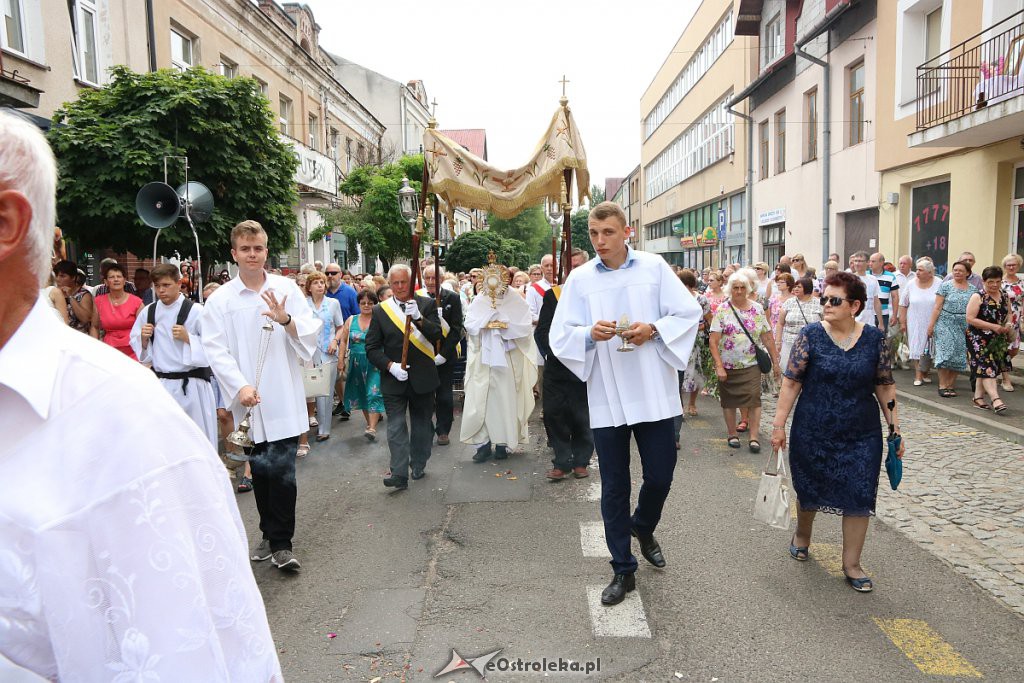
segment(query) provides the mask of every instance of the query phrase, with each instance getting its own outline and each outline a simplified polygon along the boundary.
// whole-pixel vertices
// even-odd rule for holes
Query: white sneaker
[[[252,552],[250,560],[255,561],[264,561],[271,558],[273,554],[271,550],[269,539],[263,539]]]
[[[923,382],[923,381],[919,379],[915,379],[913,383],[913,386],[917,387],[918,386],[922,386]]]

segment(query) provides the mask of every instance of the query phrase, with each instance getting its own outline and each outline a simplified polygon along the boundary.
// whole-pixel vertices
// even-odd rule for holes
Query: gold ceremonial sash
[[[553,291],[557,302],[560,298],[561,290],[562,289],[561,285],[556,285],[551,288],[552,292]]]
[[[440,309],[438,313],[441,324],[443,335],[443,337],[448,337],[450,330],[450,324],[443,318],[443,313]],[[415,292],[416,295],[434,299],[434,295],[430,294],[424,287]]]
[[[435,358],[430,343],[422,333],[414,325],[410,325],[410,341],[415,347],[432,360]],[[382,306],[382,308],[389,318],[404,335],[405,329],[405,321],[404,314],[401,318],[394,308],[399,304],[391,303],[396,301],[393,297],[387,304]]]

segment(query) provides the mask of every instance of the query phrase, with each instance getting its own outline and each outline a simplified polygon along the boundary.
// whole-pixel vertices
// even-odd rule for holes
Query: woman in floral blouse
[[[967,304],[966,319],[968,326],[966,336],[968,360],[972,375],[977,379],[973,402],[976,407],[983,410],[991,409],[999,415],[1007,409],[997,392],[997,377],[1010,369],[1009,355],[1009,337],[1012,327],[1008,324],[1009,310],[1007,299],[1002,291],[1003,270],[996,266],[989,266],[982,271],[983,291],[974,293]],[[989,395],[990,405],[985,403],[983,393]]]
[[[714,361],[723,412],[728,432],[728,444],[730,448],[740,448],[740,441],[737,433],[736,408],[748,408],[750,412],[749,427],[750,431],[749,446],[750,452],[760,452],[758,437],[761,413],[761,374],[757,364],[754,345],[750,339],[760,340],[760,344],[772,357],[774,374],[779,375],[778,356],[774,340],[763,307],[749,298],[756,276],[746,268],[731,275],[728,281],[729,300],[721,305],[712,317],[709,347]]]

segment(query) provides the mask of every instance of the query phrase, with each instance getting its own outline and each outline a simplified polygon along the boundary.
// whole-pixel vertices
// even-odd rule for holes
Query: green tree
[[[446,269],[452,272],[467,272],[472,269],[486,266],[489,251],[494,251],[498,263],[525,269],[530,264],[530,258],[525,246],[521,241],[504,237],[490,230],[464,233],[453,242],[446,256]]]
[[[571,241],[574,248],[578,247],[587,251],[592,258],[596,254],[589,237],[589,232],[588,221],[589,211],[585,209],[579,209],[571,216]]]
[[[361,245],[365,254],[379,257],[386,271],[397,257],[411,257],[412,240],[408,222],[402,217],[398,203],[398,194],[403,177],[409,177],[411,186],[419,192],[421,186],[423,155],[407,155],[393,163],[380,166],[365,165],[354,168],[339,186],[339,193],[349,197],[353,205],[320,211],[325,225],[316,232],[319,237],[332,230],[343,232],[347,238],[350,258],[354,258],[357,244]],[[432,238],[432,226],[425,226],[424,243]]]
[[[595,184],[591,186],[590,193],[590,205],[594,206],[606,200],[605,192],[604,189]]]
[[[55,111],[49,137],[59,165],[58,211],[61,228],[83,246],[146,254],[152,249],[153,230],[141,222],[135,212],[135,195],[145,183],[163,179],[164,156],[188,156],[188,177],[209,187],[215,197],[215,210],[210,221],[196,225],[202,254],[208,261],[229,259],[230,229],[243,219],[259,220],[268,234],[270,251],[279,253],[292,245],[297,220],[293,208],[298,200],[294,175],[298,162],[290,147],[277,136],[274,114],[255,80],[244,78],[228,79],[199,68],[181,72],[168,70],[139,74],[119,65],[112,69],[111,84],[100,90],[84,89],[78,99]],[[161,252],[194,253],[194,237],[182,221],[160,234]],[[185,180],[181,161],[168,160],[169,181],[175,188]]]
[[[528,256],[536,263],[545,253],[550,253],[551,247],[551,228],[544,213],[542,206],[538,205],[524,210],[510,219],[503,219],[492,215],[488,215],[488,223],[490,231],[507,238],[518,240],[524,244]]]

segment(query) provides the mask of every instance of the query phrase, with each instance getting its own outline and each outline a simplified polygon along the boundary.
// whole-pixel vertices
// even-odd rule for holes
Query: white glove
[[[440,366],[444,364],[446,362],[446,358],[440,354],[436,354],[434,360],[436,366]]]
[[[411,300],[404,303],[405,314],[415,321],[421,319],[422,315],[415,300]]]
[[[407,370],[403,370],[400,364],[396,363],[392,363],[392,364],[389,368],[389,372],[397,381],[403,382],[408,380],[408,374]]]

